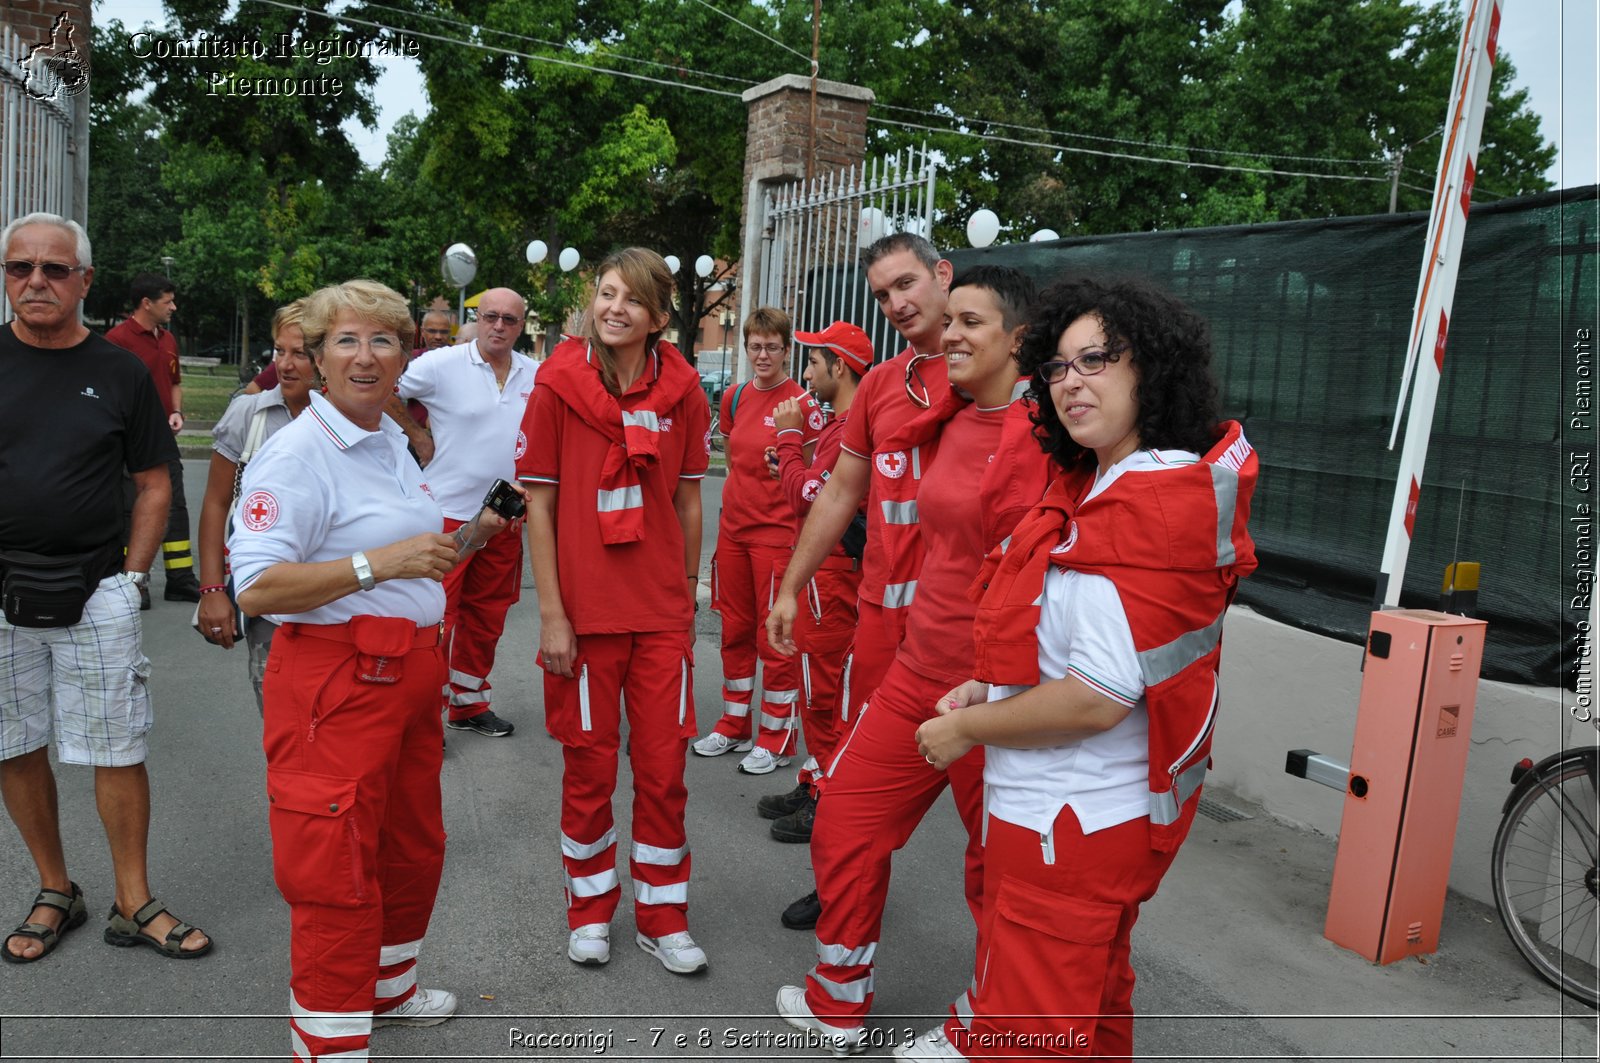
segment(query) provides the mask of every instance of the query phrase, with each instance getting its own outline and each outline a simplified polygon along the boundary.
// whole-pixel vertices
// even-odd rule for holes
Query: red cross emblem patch
[[[904,452],[895,451],[876,454],[875,463],[878,471],[886,477],[896,479],[900,478],[905,474],[907,466],[906,456]]]
[[[515,459],[519,459],[526,453],[527,447],[527,438],[524,431],[518,430],[516,437],[516,442],[514,456]]]
[[[279,504],[273,495],[266,491],[255,491],[246,498],[242,506],[244,525],[248,530],[258,532],[266,531],[275,525],[280,513]]]

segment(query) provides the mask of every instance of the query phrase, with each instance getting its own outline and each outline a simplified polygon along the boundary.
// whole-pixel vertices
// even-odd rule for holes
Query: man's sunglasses
[[[21,260],[8,260],[3,263],[6,275],[12,279],[23,280],[30,279],[35,269],[42,271],[46,279],[54,281],[64,280],[73,274],[86,272],[89,267],[52,262],[32,262]]]

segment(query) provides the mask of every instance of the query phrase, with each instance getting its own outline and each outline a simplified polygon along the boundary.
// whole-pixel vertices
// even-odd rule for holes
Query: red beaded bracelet
[[[226,590],[226,585],[212,585],[208,586],[202,586],[198,589],[202,595],[217,592],[222,592]]]

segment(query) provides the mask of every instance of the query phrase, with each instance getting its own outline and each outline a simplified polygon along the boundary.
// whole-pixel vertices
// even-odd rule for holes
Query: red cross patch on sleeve
[[[273,495],[266,491],[256,491],[247,497],[242,506],[244,526],[250,531],[263,532],[274,526],[280,514],[279,504]]]

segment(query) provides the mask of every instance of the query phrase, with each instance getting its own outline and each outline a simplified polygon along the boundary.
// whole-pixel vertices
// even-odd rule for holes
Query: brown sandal
[[[30,938],[41,942],[44,947],[40,953],[30,957],[13,953],[8,947],[0,944],[0,957],[9,963],[20,964],[35,962],[50,954],[67,932],[82,925],[87,919],[86,904],[81,890],[76,883],[71,883],[71,894],[48,888],[41,889],[34,900],[32,907],[49,907],[62,912],[64,917],[59,927],[51,927],[43,923],[23,922],[6,936],[6,944],[14,937]]]
[[[207,944],[195,950],[185,950],[181,948],[182,941],[195,932],[206,933],[180,919],[161,942],[142,932],[143,928],[168,910],[156,899],[152,898],[133,915],[132,919],[122,916],[114,903],[111,909],[103,938],[109,944],[119,947],[147,946],[170,958],[179,959],[199,958],[210,952],[214,943],[207,934]]]

